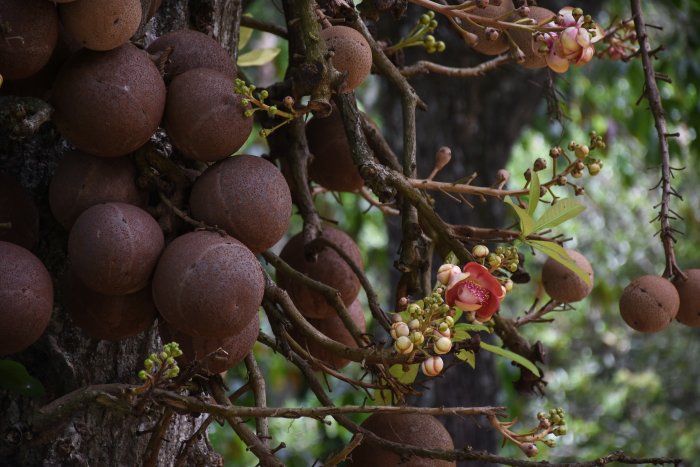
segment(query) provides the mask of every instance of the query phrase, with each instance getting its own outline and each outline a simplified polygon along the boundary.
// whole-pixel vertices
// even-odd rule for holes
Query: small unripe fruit
[[[619,302],[621,316],[628,325],[638,331],[648,333],[658,332],[667,327],[677,314],[680,303],[679,295],[672,283],[663,277],[651,275],[646,275],[636,279],[625,288]]]
[[[335,69],[342,73],[347,73],[345,81],[340,90],[342,92],[350,92],[360,85],[367,77],[371,71],[372,61],[372,54],[368,43],[361,33],[347,26],[337,25],[321,30],[321,37],[325,40],[327,47],[333,51],[332,63]]]
[[[683,324],[692,327],[700,327],[700,269],[689,269],[684,272],[688,276],[685,281],[677,277],[673,284],[678,292],[680,301],[679,310],[676,319]]]
[[[446,354],[451,350],[452,346],[452,340],[448,337],[441,337],[434,343],[434,349],[435,353],[440,354]]]
[[[565,266],[549,257],[542,268],[542,282],[545,290],[550,297],[558,302],[569,303],[576,302],[581,300],[590,294],[593,286],[594,274],[591,266],[587,259],[580,253],[574,250],[569,249],[565,250],[574,263],[588,275],[591,285],[586,284],[577,274]]]
[[[410,332],[409,326],[402,322],[397,322],[392,325],[390,333],[395,340],[403,336],[408,336]]]
[[[395,340],[394,346],[397,352],[403,354],[408,354],[412,352],[414,346],[410,339],[406,336],[400,336]]]

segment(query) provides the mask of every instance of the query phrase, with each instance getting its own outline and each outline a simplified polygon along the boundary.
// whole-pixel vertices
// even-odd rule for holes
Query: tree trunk
[[[33,399],[0,389],[0,466],[55,465],[135,466],[144,464],[151,433],[160,423],[162,409],[146,413],[127,413],[94,405],[88,405],[75,411],[66,412],[61,420],[39,430],[29,422],[36,410],[54,399],[83,386],[106,383],[138,383],[137,374],[145,357],[161,346],[156,325],[152,326],[149,331],[117,343],[91,339],[75,326],[61,305],[61,296],[57,292],[53,315],[48,328],[39,341],[26,350],[10,357],[24,364],[29,372],[46,387],[46,395]],[[33,251],[44,263],[51,273],[55,283],[68,269],[66,251],[68,235],[51,215],[48,204],[48,185],[54,169],[68,146],[49,122],[29,137],[19,141],[10,139],[12,115],[18,103],[23,104],[29,115],[41,105],[41,101],[0,96],[0,172],[16,177],[33,195],[40,212],[40,239]],[[144,25],[135,42],[143,45],[166,32],[182,28],[196,29],[214,36],[235,56],[241,12],[241,0],[165,0],[155,19]],[[191,438],[205,417],[176,414],[167,426],[159,452],[150,465],[174,465],[183,443]],[[220,465],[223,460],[212,449],[205,435],[200,437],[180,459],[183,465]],[[144,11],[148,11],[152,0],[142,0]]]

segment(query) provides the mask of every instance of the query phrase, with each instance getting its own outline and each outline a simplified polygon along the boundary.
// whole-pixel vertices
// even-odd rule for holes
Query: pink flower
[[[474,311],[479,321],[486,321],[498,310],[501,300],[505,297],[505,292],[496,278],[483,266],[475,262],[469,262],[464,267],[463,272],[456,277],[448,285],[445,298],[448,305],[457,307],[466,311]]]
[[[582,65],[589,62],[595,54],[594,43],[603,37],[602,31],[597,24],[592,30],[593,34],[583,26],[584,16],[579,17],[578,20],[574,19],[571,7],[567,7],[559,11],[558,21],[548,25],[564,27],[563,31],[546,33],[544,37],[544,42],[547,46],[548,52],[545,58],[549,68],[558,73],[565,73],[571,64]]]

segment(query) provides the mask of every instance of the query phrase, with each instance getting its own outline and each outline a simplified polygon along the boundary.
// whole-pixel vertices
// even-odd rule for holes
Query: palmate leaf
[[[264,48],[258,49],[239,55],[237,65],[241,67],[254,66],[260,66],[270,62],[280,53],[281,49],[278,47],[274,47],[270,48]]]
[[[505,203],[513,207],[516,213],[519,218],[520,224],[520,229],[523,237],[527,237],[529,234],[534,232],[534,228],[535,222],[528,212],[528,211],[515,204],[510,198],[505,198]]]
[[[508,350],[483,342],[479,342],[481,348],[488,351],[500,356],[507,358],[521,365],[527,369],[536,376],[540,378],[540,373],[538,367],[526,358],[518,354]]]
[[[526,243],[536,249],[542,252],[571,270],[588,285],[591,286],[591,281],[589,275],[578,266],[569,256],[566,252],[565,249],[555,242],[535,240],[527,240]]]
[[[539,178],[537,172],[532,172],[531,177],[529,195],[529,203],[527,212],[532,216],[535,212],[539,202],[540,196],[540,183]]]
[[[536,220],[533,229],[534,232],[557,226],[570,219],[575,217],[582,212],[586,207],[573,198],[566,198],[560,200],[555,204],[549,207],[540,218]]]

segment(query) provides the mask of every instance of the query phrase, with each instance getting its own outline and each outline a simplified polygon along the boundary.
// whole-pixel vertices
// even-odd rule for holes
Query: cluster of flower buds
[[[603,163],[600,159],[592,157],[592,152],[598,149],[603,150],[607,147],[603,138],[594,131],[590,132],[590,140],[589,144],[582,144],[572,140],[566,148],[573,153],[571,158],[562,147],[554,147],[550,149],[549,156],[556,161],[561,155],[565,158],[570,166],[569,172],[572,177],[577,179],[583,177],[586,167],[590,176],[596,176],[602,169]],[[555,180],[558,185],[563,186],[569,183],[565,175],[561,174]],[[577,195],[583,194],[583,188],[575,185]],[[536,168],[539,160],[546,168],[546,162],[540,158],[535,163]]]
[[[418,22],[408,34],[406,38],[391,46],[386,48],[385,52],[391,53],[403,48],[421,46],[429,53],[443,52],[447,45],[442,41],[438,41],[432,34],[436,29],[439,23],[435,19],[435,12],[429,11],[420,16]]]
[[[249,118],[253,116],[256,111],[265,111],[269,117],[273,117],[277,116],[285,119],[283,122],[272,128],[262,128],[259,133],[261,137],[266,137],[283,125],[288,123],[295,118],[296,114],[294,107],[294,99],[290,96],[286,96],[282,102],[283,106],[287,111],[279,109],[277,105],[270,105],[264,101],[269,97],[268,91],[264,89],[256,93],[255,92],[257,88],[254,84],[247,84],[241,78],[234,81],[234,92],[242,96],[241,104],[244,108],[244,115]]]
[[[606,33],[604,41],[608,47],[600,54],[614,60],[620,60],[634,54],[638,48],[637,36],[633,19],[619,21],[612,29]]]
[[[584,15],[580,8],[566,7],[560,10],[554,21],[546,25],[555,28],[564,28],[557,32],[545,32],[538,35],[536,40],[540,43],[540,52],[546,55],[546,62],[548,67],[558,73],[565,73],[571,64],[581,65],[589,62],[595,54],[594,43],[603,38],[603,32],[589,15]]]
[[[167,379],[171,379],[178,376],[180,370],[177,364],[176,358],[181,356],[183,353],[176,342],[165,344],[162,351],[158,353],[152,353],[144,362],[144,369],[138,372],[138,378],[144,381],[157,379],[160,377]]]

